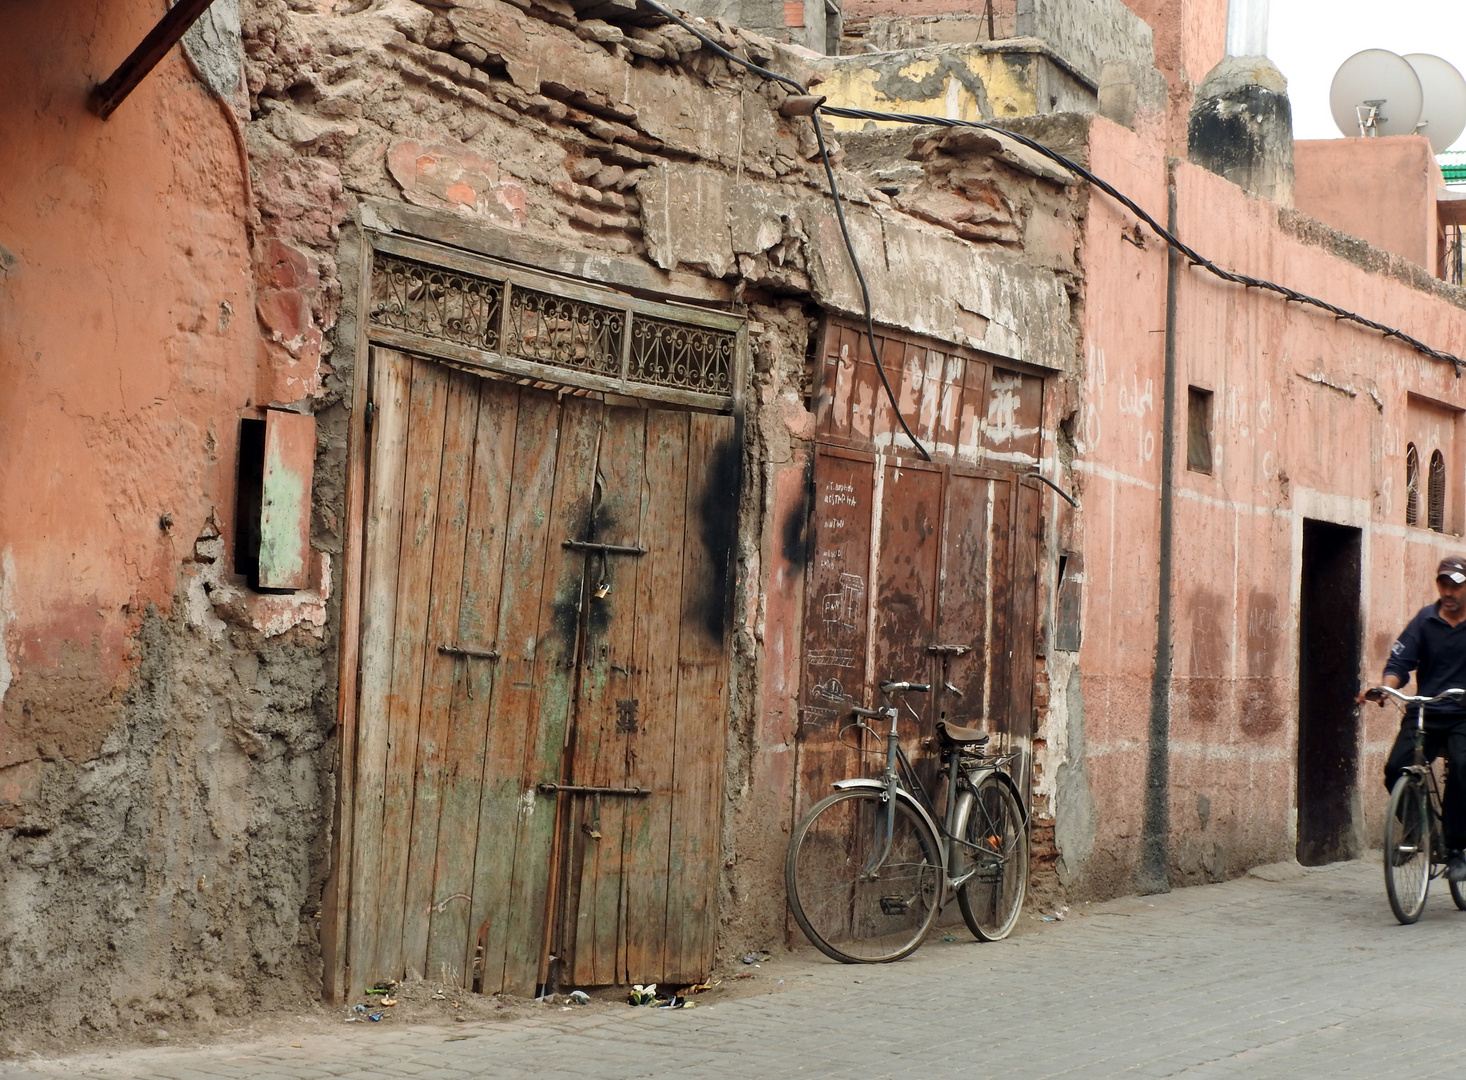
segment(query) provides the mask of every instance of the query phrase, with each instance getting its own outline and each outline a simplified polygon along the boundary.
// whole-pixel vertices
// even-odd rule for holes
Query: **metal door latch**
[[[623,788],[600,786],[574,785],[563,785],[550,782],[541,782],[536,785],[537,792],[546,796],[559,793],[593,795],[607,795],[633,797],[644,797],[653,794],[651,790],[638,787]]]
[[[479,648],[452,643],[438,644],[438,652],[445,655],[492,660],[496,660],[501,657],[497,650]]]
[[[565,549],[606,554],[613,554],[643,556],[647,554],[647,549],[637,546],[616,545],[572,540],[564,540],[561,545]]]

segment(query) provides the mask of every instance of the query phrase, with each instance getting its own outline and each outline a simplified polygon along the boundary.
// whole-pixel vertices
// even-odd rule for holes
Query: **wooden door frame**
[[[703,306],[723,299],[701,279],[652,275],[644,265],[626,260],[589,259],[575,250],[515,236],[512,244],[495,230],[464,226],[460,220],[370,199],[358,213],[358,224],[348,228],[339,249],[341,279],[348,286],[336,330],[337,347],[354,357],[348,419],[337,665],[336,786],[329,873],[323,891],[321,914],[322,996],[329,1004],[344,1001],[353,990],[347,963],[354,835],[365,546],[365,505],[371,453],[370,407],[374,344],[397,349],[489,375],[531,378],[539,383],[634,396],[659,405],[730,413],[741,433],[750,364],[746,318]],[[402,257],[458,274],[506,280],[647,317],[735,335],[726,395],[716,395],[628,379],[624,355],[619,379],[531,362],[450,341],[373,325],[372,295],[378,252]],[[687,302],[675,304],[646,299],[627,290],[681,293]],[[523,252],[548,270],[519,264]],[[592,282],[574,273],[595,272],[602,282]],[[416,235],[400,231],[405,223]]]

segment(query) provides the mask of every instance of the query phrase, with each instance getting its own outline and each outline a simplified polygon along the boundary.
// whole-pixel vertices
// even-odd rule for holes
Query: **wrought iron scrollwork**
[[[499,352],[499,329],[503,291],[503,283],[384,254],[377,253],[372,283],[371,317],[374,323],[430,337]]]
[[[505,353],[532,361],[619,377],[625,320],[624,312],[521,287],[512,287],[509,306]]]
[[[628,379],[636,381],[715,394],[728,394],[731,388],[736,336],[728,331],[673,323],[639,315],[634,321]]]
[[[738,340],[736,331],[652,317],[634,307],[630,310],[531,288],[510,274],[497,280],[379,250],[374,254],[369,319],[373,325],[533,363],[573,370],[624,382],[726,397],[732,393]]]

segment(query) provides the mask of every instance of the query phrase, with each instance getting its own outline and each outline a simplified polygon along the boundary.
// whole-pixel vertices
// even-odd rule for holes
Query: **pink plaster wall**
[[[0,597],[0,767],[36,755],[38,740],[77,760],[91,756],[115,715],[129,662],[129,637],[147,606],[170,607],[180,567],[212,511],[227,517],[232,507],[236,417],[255,387],[257,346],[240,155],[219,106],[189,72],[176,48],[106,123],[85,108],[89,87],[110,73],[162,13],[152,5],[101,5],[68,1],[8,8],[0,48],[0,142],[9,163],[0,193],[0,244],[14,261],[0,279],[0,490]]]
[[[1428,140],[1420,134],[1372,139],[1347,138],[1295,141],[1295,207],[1328,225],[1416,263],[1436,272],[1438,239],[1436,198],[1443,181]]]
[[[1448,412],[1466,408],[1466,392],[1447,365],[1327,316],[1183,267],[1178,294],[1176,474],[1170,768],[1172,876],[1177,881],[1206,880],[1293,855],[1297,735],[1297,601],[1304,517],[1363,528],[1365,651],[1363,679],[1375,678],[1395,633],[1431,593],[1432,568],[1444,552],[1466,549],[1463,539],[1403,525],[1404,445],[1412,424],[1408,402],[1429,399]],[[1144,249],[1122,239],[1135,221],[1112,201],[1094,192],[1085,229],[1084,372],[1075,464],[1084,507],[1075,524],[1086,568],[1082,678],[1087,774],[1098,817],[1093,851],[1080,878],[1093,893],[1133,888],[1143,806],[1150,676],[1155,648],[1166,247],[1147,233]],[[1466,321],[1461,307],[1385,273],[1368,271],[1288,232],[1287,222],[1308,223],[1195,166],[1176,166],[1178,234],[1219,265],[1275,280],[1398,327],[1446,351],[1466,350]],[[1162,150],[1144,137],[1097,118],[1092,126],[1091,166],[1164,221],[1166,204]],[[1376,843],[1384,796],[1377,774],[1397,721],[1370,709],[1364,723],[1360,782],[1364,843]],[[1214,466],[1211,476],[1186,469],[1185,415],[1188,384],[1214,393]],[[1446,520],[1459,529],[1466,481],[1459,466],[1450,477]]]
[[[1171,105],[1168,111],[1168,137],[1177,156],[1185,156],[1188,111],[1194,89],[1225,54],[1227,0],[1124,0],[1128,7],[1152,28],[1156,66],[1166,77]]]

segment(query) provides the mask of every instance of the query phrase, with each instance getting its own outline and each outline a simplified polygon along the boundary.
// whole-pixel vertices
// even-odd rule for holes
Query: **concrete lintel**
[[[582,250],[543,238],[528,236],[519,230],[503,229],[480,223],[467,223],[460,216],[367,196],[361,200],[359,214],[362,227],[380,232],[398,232],[442,243],[539,270],[576,277],[659,298],[674,298],[698,303],[726,305],[733,301],[733,288],[725,283],[678,270],[662,270],[641,261]]]

